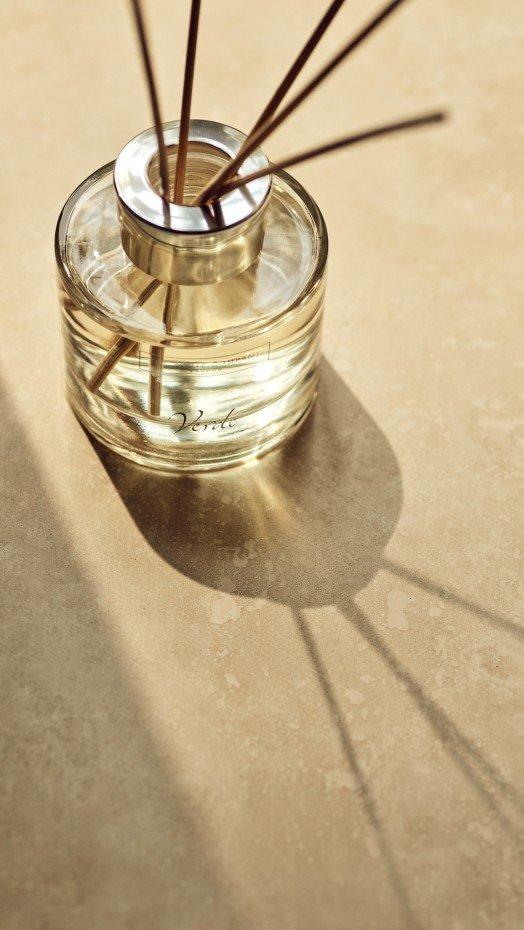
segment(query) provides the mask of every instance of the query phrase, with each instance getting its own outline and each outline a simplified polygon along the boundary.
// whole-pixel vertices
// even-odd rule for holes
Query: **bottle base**
[[[306,396],[302,396],[300,407],[287,417],[286,423],[277,430],[270,428],[260,432],[257,437],[244,438],[237,436],[226,446],[220,442],[220,448],[214,451],[209,443],[192,444],[189,450],[186,444],[162,452],[149,448],[140,448],[130,443],[122,442],[121,436],[117,443],[110,432],[106,431],[99,419],[92,415],[85,403],[78,397],[78,389],[70,384],[66,384],[66,397],[76,417],[84,429],[99,442],[113,452],[141,466],[170,473],[196,473],[222,470],[254,462],[287,442],[298,430],[307,418],[313,407],[317,394],[318,379],[315,373],[308,383]]]

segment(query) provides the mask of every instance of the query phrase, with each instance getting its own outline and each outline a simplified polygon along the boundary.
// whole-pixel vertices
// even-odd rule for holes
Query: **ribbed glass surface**
[[[67,393],[76,413],[89,430],[109,446],[139,462],[169,469],[207,469],[236,463],[276,445],[300,423],[314,399],[327,243],[322,217],[302,188],[286,174],[275,177],[262,249],[256,262],[241,274],[215,284],[174,287],[170,315],[166,325],[166,285],[159,282],[146,301],[144,290],[154,282],[130,263],[121,246],[111,164],[90,177],[68,200],[57,228],[57,244]],[[126,349],[99,384],[91,383],[110,352],[117,352]]]

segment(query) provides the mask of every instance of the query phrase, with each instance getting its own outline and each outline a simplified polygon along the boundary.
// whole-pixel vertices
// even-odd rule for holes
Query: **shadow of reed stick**
[[[516,791],[471,741],[463,735],[456,725],[425,691],[408,670],[395,656],[364,613],[351,601],[347,606],[339,605],[341,611],[355,627],[366,641],[380,656],[395,676],[407,689],[416,702],[419,709],[437,735],[444,748],[448,751],[478,793],[510,834],[518,834],[512,822],[501,809],[494,794],[499,793],[507,800],[513,802],[521,811],[523,807],[522,800]],[[488,782],[489,787],[484,783],[483,778]]]
[[[420,587],[444,600],[450,601],[457,606],[475,614],[480,618],[519,637],[524,638],[524,628],[510,619],[466,599],[444,586],[436,584],[425,576],[412,571],[392,560],[384,558],[381,563],[384,570],[401,578],[416,586]]]
[[[392,887],[402,909],[406,927],[410,930],[420,930],[420,925],[414,916],[405,885],[398,871],[394,857],[378,813],[376,804],[360,764],[343,715],[321,656],[308,624],[300,609],[292,609],[294,619],[314,670],[337,733],[341,747],[357,786],[358,793],[369,821],[374,831],[382,859]]]

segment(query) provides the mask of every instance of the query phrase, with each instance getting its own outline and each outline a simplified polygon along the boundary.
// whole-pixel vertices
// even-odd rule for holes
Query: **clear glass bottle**
[[[315,399],[328,244],[326,228],[318,208],[299,183],[283,171],[257,180],[224,196],[213,206],[166,205],[158,190],[158,165],[154,132],[149,129],[132,140],[113,163],[104,166],[82,183],[66,202],[57,225],[56,240],[67,396],[81,423],[107,447],[141,464],[171,470],[205,470],[233,465],[266,452],[290,436],[305,418]],[[240,132],[215,122],[192,120],[187,163],[185,201],[189,202],[227,159],[234,155],[245,138]],[[164,125],[170,175],[174,177],[179,122]],[[260,149],[245,160],[240,173],[252,173],[268,163]]]

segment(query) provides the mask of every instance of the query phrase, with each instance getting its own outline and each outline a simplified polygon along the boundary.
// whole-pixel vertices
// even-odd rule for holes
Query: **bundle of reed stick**
[[[391,0],[346,43],[285,105],[281,105],[345,0],[332,0],[328,7],[250,131],[236,156],[226,163],[192,201],[195,206],[217,199],[236,188],[263,176],[337,150],[393,133],[424,126],[444,120],[447,115],[442,111],[436,111],[360,131],[307,149],[276,161],[256,173],[239,176],[238,170],[247,157],[273,134],[282,124],[318,87],[341,64],[374,32],[375,32],[405,0]],[[141,4],[141,0],[130,0],[137,31],[147,83],[158,146],[162,195],[167,202],[183,203],[192,95],[201,0],[191,0],[190,17],[185,65],[175,179],[172,193],[169,189],[167,158],[158,95]]]
[[[245,159],[274,133],[282,124],[352,53],[394,13],[405,0],[391,0],[380,10],[285,103],[285,99],[345,0],[332,0],[322,17],[290,66],[270,99],[251,129],[236,156],[226,163],[191,202],[191,206],[199,206],[215,201],[235,189],[263,176],[341,149],[394,133],[421,127],[444,120],[447,115],[442,111],[434,111],[352,133],[277,160],[255,173],[240,176],[238,172]],[[129,0],[137,34],[157,140],[161,192],[167,212],[170,202],[183,203],[189,137],[191,106],[201,5],[201,0],[191,0],[175,177],[171,191],[167,155],[163,132],[163,124],[156,82],[141,0]],[[92,375],[88,386],[96,391],[120,359],[136,350],[137,342],[120,336]],[[163,346],[152,346],[150,350],[149,413],[159,415],[164,351]],[[167,334],[172,331],[177,299],[177,285],[167,285],[164,302],[163,319]],[[142,305],[155,293],[161,282],[153,281],[144,290],[137,301]]]

